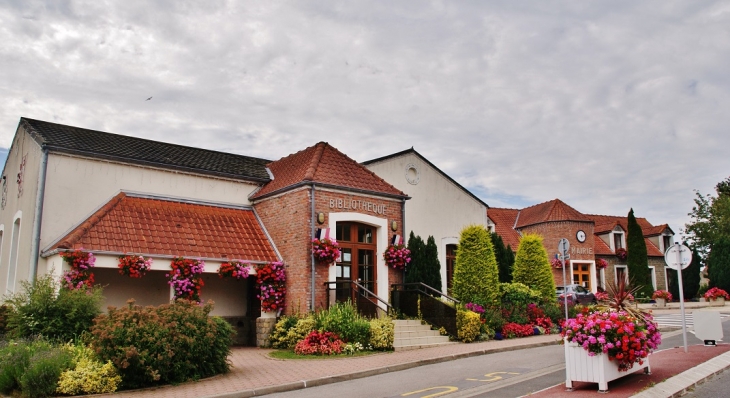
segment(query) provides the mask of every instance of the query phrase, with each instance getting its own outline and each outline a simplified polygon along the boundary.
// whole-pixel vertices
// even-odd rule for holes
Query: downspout
[[[310,249],[311,275],[311,296],[310,311],[314,312],[315,308],[315,282],[316,277],[315,268],[315,262],[313,252],[312,254]],[[314,222],[315,224],[315,185],[313,182],[311,185],[311,215],[310,220],[311,224],[310,231],[310,241],[314,239],[315,229]]]
[[[33,228],[32,234],[30,271],[29,279],[31,283],[35,282],[38,267],[39,255],[40,235],[44,198],[46,177],[48,157],[48,149],[44,146],[42,149],[42,154],[39,175],[38,188],[36,198],[35,210]]]
[[[402,199],[402,205],[401,209],[402,223],[401,223],[403,235],[403,240],[405,244],[406,241],[406,232],[405,203],[406,199]],[[400,283],[405,283],[406,281],[405,274],[406,272],[404,267],[402,278],[402,282]]]

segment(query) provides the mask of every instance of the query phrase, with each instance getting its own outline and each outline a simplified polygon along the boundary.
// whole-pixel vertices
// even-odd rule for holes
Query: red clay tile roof
[[[647,249],[647,254],[648,256],[657,257],[663,257],[664,255],[654,243],[647,238],[644,238]]]
[[[615,255],[615,254],[605,242],[599,237],[595,237],[594,240],[594,254],[597,255],[606,255],[611,256]]]
[[[527,226],[546,222],[557,221],[592,221],[592,220],[568,205],[558,199],[555,199],[550,201],[535,205],[521,210],[517,220],[516,228],[521,228]]]
[[[236,259],[258,262],[278,261],[277,255],[253,211],[249,209],[232,208],[146,197],[139,197],[121,192],[55,244],[48,250],[83,248],[94,252],[129,253],[149,255],[164,255],[229,260]]]
[[[505,245],[510,245],[513,251],[517,251],[521,237],[517,230],[513,229],[516,218],[519,212],[517,209],[497,208],[492,207],[487,210],[487,216],[495,225],[495,231],[502,239]]]
[[[268,164],[274,179],[253,195],[251,199],[260,198],[298,186],[304,183],[313,182],[320,185],[327,185],[333,187],[339,187],[392,196],[407,197],[407,195],[385,181],[374,173],[325,142],[321,142],[313,146]]]

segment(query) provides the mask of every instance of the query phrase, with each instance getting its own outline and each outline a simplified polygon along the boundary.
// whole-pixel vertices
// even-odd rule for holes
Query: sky
[[[730,176],[730,1],[337,1],[57,1],[3,0],[0,7],[0,148],[9,148],[21,117],[275,160],[324,140],[359,162],[413,148],[492,207],[521,208],[559,198],[582,213],[626,216],[630,208],[655,225],[667,223],[678,235],[689,218],[696,192],[714,193],[714,185]]]

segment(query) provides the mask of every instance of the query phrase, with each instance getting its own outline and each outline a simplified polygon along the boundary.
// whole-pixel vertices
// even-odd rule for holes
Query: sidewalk
[[[273,350],[249,347],[234,348],[231,357],[232,369],[229,373],[200,381],[157,388],[116,393],[113,397],[226,397],[249,397],[299,389],[407,369],[419,366],[475,356],[547,345],[558,344],[561,338],[557,335],[543,335],[525,338],[464,344],[455,344],[438,347],[404,351],[381,353],[362,357],[322,358],[307,360],[275,360],[267,355]],[[684,354],[683,348],[664,350],[651,355],[652,376],[636,373],[644,383],[628,382],[619,386],[620,380],[635,380],[634,374],[608,384],[610,392],[628,391],[628,396],[641,391],[642,397],[667,397],[694,385],[730,366],[730,345],[707,347],[694,345],[690,347],[691,355]],[[583,386],[591,395],[596,394],[597,384]],[[555,387],[558,396],[565,396],[564,384]],[[655,313],[678,313],[678,309],[671,308],[667,310],[655,310]],[[581,389],[577,387],[569,396],[579,397]],[[723,310],[727,307],[708,307],[707,309]],[[677,330],[663,334],[670,335],[681,333]],[[693,310],[699,309],[698,305],[692,306]]]

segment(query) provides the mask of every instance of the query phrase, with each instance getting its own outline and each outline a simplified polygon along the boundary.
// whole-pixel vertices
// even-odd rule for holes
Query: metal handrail
[[[355,281],[335,281],[333,282],[329,281],[324,283],[324,285],[339,284],[349,284],[353,285],[359,289],[360,289],[376,299],[387,307],[388,311],[393,310],[393,307],[387,302],[368,289],[362,285]],[[356,289],[355,290],[361,297],[368,298],[360,291]],[[328,290],[333,290],[329,287],[328,285]]]
[[[460,301],[441,292],[437,290],[432,287],[421,282],[413,282],[409,283],[397,284],[392,284],[391,287],[392,288],[400,286],[404,287],[409,286],[416,286],[420,288],[424,288],[428,291],[435,293],[442,297],[455,303],[456,304],[460,303]],[[421,289],[415,289],[420,290]]]

